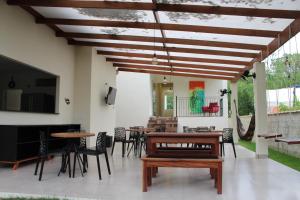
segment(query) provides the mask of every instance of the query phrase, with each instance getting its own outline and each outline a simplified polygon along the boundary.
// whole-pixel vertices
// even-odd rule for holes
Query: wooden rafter
[[[172,68],[168,67],[163,67],[144,65],[143,65],[125,64],[115,64],[112,66],[122,68],[129,68],[149,70],[158,70],[165,71],[182,72],[199,74],[216,75],[229,76],[234,77],[239,74],[226,72],[214,71],[209,71],[197,69],[198,70],[192,69],[188,69],[173,67]]]
[[[160,43],[178,44],[183,45],[209,46],[215,47],[232,48],[238,49],[259,50],[266,50],[268,45],[250,44],[245,43],[225,42],[214,41],[200,40],[191,39],[171,38],[167,38],[156,37],[155,42]],[[56,35],[57,37],[74,38],[98,39],[111,40],[127,41],[142,42],[154,42],[154,37],[137,36],[129,35],[119,35],[101,34],[85,33],[63,32],[57,32]]]
[[[233,78],[231,77],[224,76],[220,76],[214,75],[216,76],[208,75],[201,75],[189,73],[185,73],[171,72],[160,71],[150,70],[132,69],[123,68],[119,68],[118,71],[130,72],[141,73],[155,74],[157,75],[174,76],[190,77],[201,78],[215,79],[224,80],[233,80]]]
[[[279,31],[264,30],[248,29],[233,28],[219,27],[203,26],[191,25],[175,24],[171,24],[161,23],[159,27],[154,25],[157,23],[141,22],[115,21],[99,20],[72,19],[50,18],[38,18],[35,23],[43,24],[66,25],[90,26],[109,27],[127,28],[150,29],[154,29],[171,30],[175,31],[196,32],[219,34],[240,35],[245,36],[268,37],[276,37]]]
[[[300,11],[288,10],[262,9],[252,8],[228,7],[213,6],[195,5],[173,4],[158,4],[155,6],[151,3],[124,2],[102,1],[70,0],[8,0],[8,4],[13,5],[39,6],[50,7],[61,7],[84,8],[112,9],[119,9],[142,10],[150,10],[157,9],[158,11],[181,12],[199,13],[206,14],[228,15],[243,16],[257,17],[280,18],[287,18],[294,19],[300,17]]]
[[[81,46],[90,46],[99,47],[114,48],[135,49],[143,50],[162,51],[176,52],[183,53],[203,54],[212,55],[231,56],[236,57],[253,58],[257,56],[257,53],[236,52],[230,51],[211,50],[203,49],[184,48],[172,47],[167,47],[157,46],[141,45],[127,44],[111,43],[107,43],[93,42],[81,41],[71,40],[70,39],[69,44]]]
[[[190,64],[186,63],[167,62],[158,62],[158,64],[156,65],[163,66],[167,66],[171,65],[174,67],[190,68],[199,69],[217,70],[226,71],[233,73],[243,72],[246,69],[242,68],[238,68],[221,66],[203,65]],[[152,63],[151,61],[143,60],[125,59],[110,58],[106,58],[106,61],[116,63],[124,63],[139,64],[152,65]]]
[[[194,62],[205,63],[211,63],[226,64],[235,65],[248,66],[252,66],[253,63],[249,62],[232,60],[217,59],[203,58],[188,57],[176,56],[170,56],[170,59],[176,61]],[[101,55],[110,56],[118,56],[132,58],[136,57],[139,58],[151,58],[154,56],[151,54],[134,53],[115,51],[106,51],[98,50],[97,53]],[[157,58],[167,60],[168,58],[167,56],[163,55],[157,55]]]

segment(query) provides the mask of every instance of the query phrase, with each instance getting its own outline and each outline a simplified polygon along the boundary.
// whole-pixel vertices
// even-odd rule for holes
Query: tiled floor
[[[103,180],[99,182],[97,171],[95,157],[89,158],[89,172],[82,178],[78,172],[76,177],[71,179],[65,174],[57,178],[57,171],[59,167],[59,158],[46,162],[43,181],[39,182],[35,176],[33,176],[34,164],[29,164],[20,168],[16,171],[0,166],[0,195],[5,192],[12,193],[19,193],[52,196],[85,198],[109,200],[173,200],[192,199],[211,200],[215,199],[238,200],[300,200],[300,173],[271,160],[267,159],[255,159],[253,153],[241,147],[237,147],[238,159],[233,158],[231,146],[227,146],[223,170],[223,195],[217,195],[207,169],[180,169],[168,168],[160,169],[157,179],[155,178],[152,186],[146,194],[141,191],[141,163],[139,159],[132,156],[129,158],[123,158],[118,154],[120,149],[115,149],[116,154],[110,160],[112,171],[112,175],[109,176],[107,172],[104,158],[101,158]]]

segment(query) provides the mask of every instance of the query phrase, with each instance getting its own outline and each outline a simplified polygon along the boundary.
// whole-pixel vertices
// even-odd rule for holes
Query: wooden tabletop
[[[155,132],[147,133],[145,134],[149,137],[181,137],[215,137],[222,136],[222,131],[210,131],[212,132],[208,132],[198,133],[199,132],[191,133],[185,133],[167,132]]]
[[[288,144],[289,145],[296,144],[300,144],[300,138],[279,138],[274,140],[277,142],[283,142]]]
[[[88,137],[95,136],[95,134],[94,133],[80,132],[62,132],[60,133],[52,133],[51,135],[52,137],[65,138],[77,138]]]
[[[274,133],[269,133],[265,134],[258,134],[257,137],[262,137],[266,139],[270,139],[275,138],[282,137],[282,134]]]

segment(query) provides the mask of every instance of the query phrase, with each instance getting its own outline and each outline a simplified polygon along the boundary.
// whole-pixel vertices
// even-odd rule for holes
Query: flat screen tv
[[[117,89],[112,87],[109,87],[108,93],[106,97],[105,98],[106,104],[111,105],[113,105],[115,102],[116,95]]]
[[[56,101],[57,83],[58,77],[50,73],[40,70],[28,65],[14,60],[4,56],[0,54],[0,110],[3,111],[35,112],[38,113],[56,113]]]

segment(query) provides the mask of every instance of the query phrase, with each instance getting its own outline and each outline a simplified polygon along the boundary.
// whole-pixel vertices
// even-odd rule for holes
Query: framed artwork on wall
[[[204,106],[205,102],[205,82],[203,81],[190,81],[189,84],[189,108],[191,113],[193,114],[197,114],[202,113],[202,106]]]

